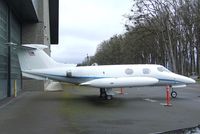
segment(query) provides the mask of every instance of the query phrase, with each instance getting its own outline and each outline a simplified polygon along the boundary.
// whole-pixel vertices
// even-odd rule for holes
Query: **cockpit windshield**
[[[167,68],[160,66],[161,67],[157,67],[157,70],[160,72],[172,72],[167,69]]]

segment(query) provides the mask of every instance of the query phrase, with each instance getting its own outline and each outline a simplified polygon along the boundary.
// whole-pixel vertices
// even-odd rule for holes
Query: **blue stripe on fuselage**
[[[43,76],[51,78],[55,80],[65,80],[71,82],[74,80],[71,81],[70,79],[74,79],[76,83],[79,82],[83,82],[96,79],[109,78],[117,78],[115,77],[107,77],[91,76],[75,76],[69,77],[57,75],[49,74],[39,74],[31,73],[39,76]],[[157,78],[159,81],[159,83],[163,83],[176,84],[184,84],[183,82],[175,80],[167,79],[163,79]]]

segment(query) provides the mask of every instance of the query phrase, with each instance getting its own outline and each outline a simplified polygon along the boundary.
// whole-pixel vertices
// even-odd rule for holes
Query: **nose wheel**
[[[178,97],[177,96],[177,92],[176,91],[172,91],[171,93],[171,97],[174,98]]]

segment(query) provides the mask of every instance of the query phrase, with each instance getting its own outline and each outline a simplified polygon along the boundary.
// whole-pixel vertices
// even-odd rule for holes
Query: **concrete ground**
[[[171,100],[172,106],[170,107],[163,106],[161,103],[165,103],[165,87],[159,87],[131,88],[126,90],[128,94],[124,95],[116,95],[112,101],[106,101],[98,98],[99,91],[92,88],[73,86],[65,86],[65,90],[62,92],[42,92],[38,91],[32,92],[28,91],[13,99],[0,105],[0,133],[3,134],[58,134],[118,134],[127,133],[125,134],[151,133],[167,131],[182,128],[191,127],[200,124],[200,85],[195,84],[181,89],[177,89],[178,94],[178,98]]]

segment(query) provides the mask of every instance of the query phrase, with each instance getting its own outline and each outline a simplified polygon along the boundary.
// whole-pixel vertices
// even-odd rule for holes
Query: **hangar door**
[[[10,49],[10,66],[11,64],[10,68],[11,72],[10,76],[11,80],[10,82],[11,87],[10,87],[11,89],[11,93],[9,94],[13,95],[14,93],[14,88],[16,88],[18,93],[19,90],[21,90],[21,72],[18,58],[17,54],[16,47],[11,46]],[[15,45],[20,45],[21,43],[21,28],[20,24],[17,20],[17,19],[11,11],[10,16],[10,42],[17,44]]]
[[[20,67],[18,59],[16,47],[13,47],[13,45],[8,45],[8,42],[11,42],[17,44],[15,45],[20,45],[21,43],[21,26],[19,22],[12,11],[10,10],[3,0],[0,0],[0,99],[4,99],[3,98],[12,96],[21,89],[21,74]]]
[[[7,87],[8,83],[8,49],[7,45],[4,44],[8,42],[8,9],[5,3],[1,0],[0,1],[0,99],[5,98],[7,96],[8,86]]]

